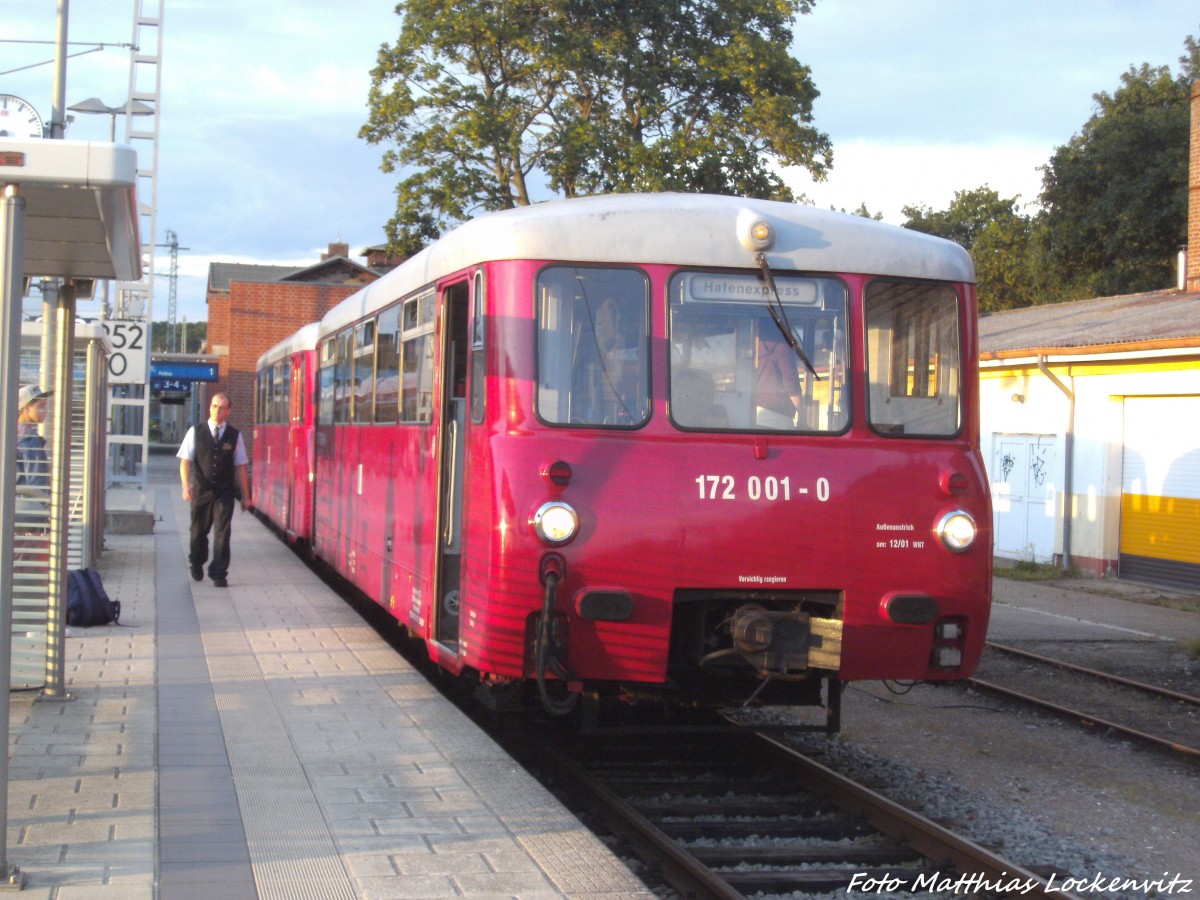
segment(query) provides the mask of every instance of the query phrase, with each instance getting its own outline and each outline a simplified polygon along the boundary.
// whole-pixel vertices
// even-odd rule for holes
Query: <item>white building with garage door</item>
[[[995,551],[997,557],[1072,565],[1090,574],[1123,576],[1200,590],[1200,291],[1171,290],[996,313],[980,318],[982,448],[992,483]]]
[[[980,317],[981,444],[992,485],[995,553],[1000,558],[1060,563],[1094,575],[1125,577],[1200,591],[1200,84],[1192,86],[1189,181],[1188,250],[1180,252],[1176,289],[994,313]]]

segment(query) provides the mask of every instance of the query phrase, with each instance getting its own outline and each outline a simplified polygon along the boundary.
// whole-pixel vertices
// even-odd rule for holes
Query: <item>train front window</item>
[[[958,320],[959,301],[956,293],[950,286],[877,280],[868,285],[865,297],[869,418],[872,429],[886,435],[947,437],[958,433],[962,425],[962,364]]]
[[[550,424],[591,426],[638,427],[645,423],[649,415],[648,316],[648,283],[644,274],[634,269],[563,267],[549,267],[540,273],[537,284],[538,314],[538,414]]]
[[[669,408],[672,423],[683,429],[818,433],[841,432],[848,426],[846,288],[842,282],[831,278],[797,277],[775,272],[780,302],[774,317],[768,305],[768,289],[759,275],[685,272],[675,275],[670,284],[670,363]],[[787,340],[784,331],[789,332],[796,347]]]

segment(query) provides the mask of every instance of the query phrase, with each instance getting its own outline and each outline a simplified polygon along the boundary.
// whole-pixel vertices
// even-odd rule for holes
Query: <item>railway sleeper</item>
[[[664,833],[678,841],[692,841],[705,838],[742,838],[752,836],[769,836],[773,838],[820,839],[833,842],[854,839],[878,833],[865,822],[848,820],[843,816],[830,819],[816,820],[809,818],[776,818],[768,817],[745,819],[711,821],[684,821],[664,820],[656,821],[655,825]]]
[[[627,803],[648,818],[677,817],[693,817],[711,815],[720,807],[712,800],[696,800],[686,797],[680,797],[656,802],[653,798],[624,798]],[[725,814],[757,816],[766,816],[810,815],[817,808],[816,804],[790,797],[739,799],[725,803]]]
[[[817,863],[827,863],[888,866],[898,864],[912,864],[921,858],[911,847],[902,846],[884,847],[856,847],[841,845],[814,846],[810,845],[790,847],[777,846],[721,847],[699,847],[684,844],[684,850],[709,867],[730,867],[740,865],[767,865],[793,868],[798,865],[809,865]]]

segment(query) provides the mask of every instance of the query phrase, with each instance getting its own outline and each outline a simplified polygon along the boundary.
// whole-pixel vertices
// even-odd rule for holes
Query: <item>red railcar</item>
[[[257,366],[254,439],[252,454],[252,490],[257,510],[271,521],[289,540],[309,542],[312,532],[312,498],[314,474],[314,450],[316,354],[319,323],[312,323],[274,346],[260,357]]]
[[[951,680],[969,675],[979,659],[988,620],[992,575],[989,494],[979,448],[974,266],[959,246],[905,229],[798,205],[696,195],[620,195],[551,202],[473,219],[339,305],[319,323],[313,551],[426,642],[431,657],[497,706],[525,703],[536,690],[544,707],[557,713],[614,699],[627,703],[821,702],[822,685],[857,679]]]

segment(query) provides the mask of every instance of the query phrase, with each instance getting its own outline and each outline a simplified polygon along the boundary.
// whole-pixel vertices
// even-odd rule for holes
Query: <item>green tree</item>
[[[207,338],[207,321],[185,323],[177,322],[173,331],[168,320],[157,320],[152,323],[151,334],[151,352],[156,353],[199,353]],[[186,333],[186,346],[182,343]]]
[[[976,269],[977,291],[980,311],[988,311],[1021,308],[1037,304],[1046,296],[1045,287],[1040,268],[1034,264],[1035,248],[1033,242],[1035,223],[1030,217],[1014,213],[999,215],[979,230],[971,250]]]
[[[1172,284],[1172,265],[1176,250],[1186,239],[1190,74],[1172,78],[1167,67],[1154,67],[1144,64],[1121,75],[1121,87],[1111,95],[1103,92],[1095,95],[1096,111],[1077,136],[1055,151],[1045,170],[1040,199],[1044,210],[1037,234],[1043,253],[1060,278],[1062,294],[1055,299],[1066,300],[1160,289]],[[1189,38],[1193,68],[1197,57],[1195,41]]]
[[[868,208],[864,200],[857,209],[852,210],[848,210],[844,207],[839,209],[833,206],[829,207],[832,211],[839,212],[879,221],[883,220],[883,212],[872,213]],[[805,202],[805,199],[798,199],[798,202]]]
[[[1181,80],[1186,84],[1192,84],[1200,79],[1200,40],[1193,36],[1187,36],[1184,42],[1186,53],[1179,58]]]
[[[901,209],[907,218],[904,227],[952,240],[971,252],[975,265],[980,309],[985,311],[1015,308],[1031,305],[1037,300],[1037,281],[1029,264],[1034,221],[1019,210],[1019,196],[1004,199],[994,190],[985,185],[976,189],[955,192],[955,198],[946,210],[936,211],[924,205],[906,206]]]
[[[403,21],[397,41],[380,49],[369,95],[369,118],[359,134],[373,144],[387,144],[381,168],[400,173],[395,214],[386,227],[394,250],[411,252],[477,211],[528,205],[538,191],[570,196],[613,191],[670,190],[793,199],[774,166],[802,166],[821,179],[833,158],[829,138],[812,126],[812,104],[818,95],[809,69],[788,56],[793,19],[810,11],[813,0],[697,0],[686,7],[666,0],[508,2],[411,0],[396,8]]]
[[[901,211],[906,217],[903,227],[952,240],[970,251],[981,231],[998,217],[1010,217],[1018,215],[1018,197],[1003,198],[986,184],[973,190],[957,191],[949,207],[942,211],[935,211],[924,205],[904,206]]]

